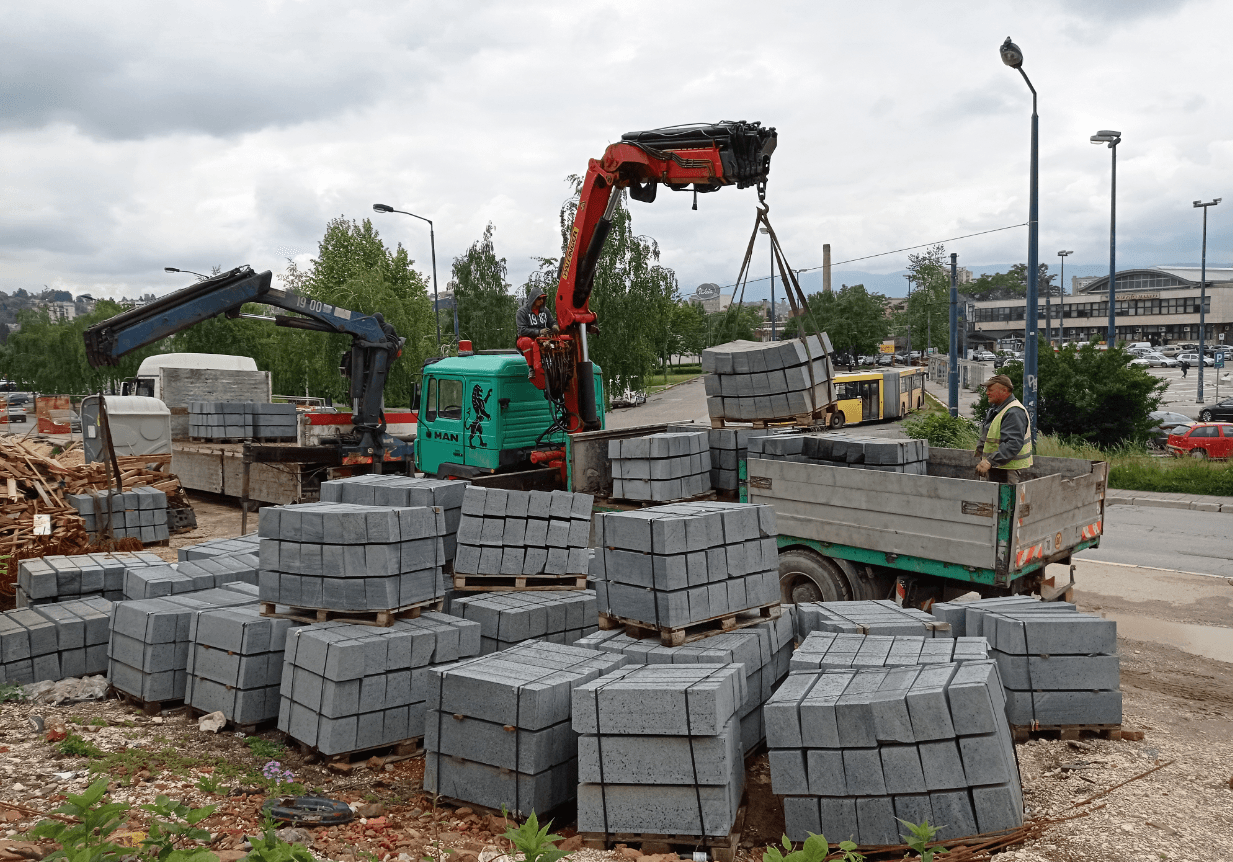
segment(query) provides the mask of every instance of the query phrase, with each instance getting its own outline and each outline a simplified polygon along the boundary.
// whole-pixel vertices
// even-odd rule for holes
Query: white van
[[[1128,344],[1126,349],[1131,352],[1135,352],[1136,350],[1143,349],[1150,351],[1154,351],[1154,349],[1150,342],[1137,342],[1135,343]]]

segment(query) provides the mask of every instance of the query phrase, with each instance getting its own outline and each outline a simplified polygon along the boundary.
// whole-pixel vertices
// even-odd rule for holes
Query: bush
[[[958,416],[952,416],[947,412],[937,410],[907,418],[901,425],[910,438],[927,440],[931,447],[962,449],[974,449],[978,439],[978,429],[972,421]]]

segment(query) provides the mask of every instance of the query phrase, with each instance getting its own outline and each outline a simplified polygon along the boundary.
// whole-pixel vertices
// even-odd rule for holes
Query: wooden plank
[[[264,601],[260,603],[260,616],[293,620],[307,623],[330,622],[338,622],[379,627],[388,627],[400,619],[417,619],[424,610],[440,611],[443,607],[443,599],[437,598],[393,609],[378,611],[354,611],[280,606],[272,602]]]
[[[586,590],[587,575],[575,575],[557,576],[553,575],[533,576],[481,576],[455,573],[453,583],[454,589],[462,591],[540,591],[563,590]]]

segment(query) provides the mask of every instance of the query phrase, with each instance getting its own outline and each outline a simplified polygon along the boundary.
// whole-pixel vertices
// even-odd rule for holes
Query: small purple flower
[[[281,763],[277,761],[268,761],[262,769],[262,774],[266,779],[274,782],[276,786],[285,782],[291,782],[294,778],[292,771],[283,768]]]

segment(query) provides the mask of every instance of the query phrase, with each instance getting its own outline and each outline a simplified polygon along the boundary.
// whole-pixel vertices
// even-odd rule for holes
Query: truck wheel
[[[779,553],[779,571],[782,597],[784,602],[848,601],[854,599],[849,582],[840,568],[825,557],[807,550],[791,549]]]
[[[840,428],[845,424],[846,418],[845,414],[841,411],[837,411],[831,416],[830,427],[836,429]]]

